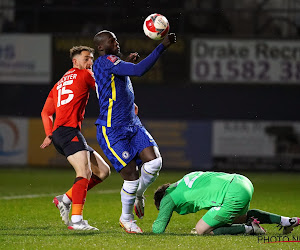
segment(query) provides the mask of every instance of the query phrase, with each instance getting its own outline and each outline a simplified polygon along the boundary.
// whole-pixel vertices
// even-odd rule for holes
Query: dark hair
[[[161,201],[165,194],[166,189],[172,184],[168,183],[166,184],[161,185],[163,186],[158,187],[154,194],[154,202],[157,209],[159,210],[160,204]]]
[[[85,46],[79,45],[81,46],[75,46],[70,49],[70,57],[72,60],[75,55],[81,54],[82,51],[89,51],[89,52],[94,54],[94,49],[90,47],[86,46]]]

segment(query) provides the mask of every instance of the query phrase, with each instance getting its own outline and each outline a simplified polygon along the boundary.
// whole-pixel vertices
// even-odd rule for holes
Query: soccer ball
[[[170,28],[169,23],[165,16],[156,13],[148,16],[145,20],[143,25],[143,29],[146,36],[154,40],[160,40],[164,38],[168,33]]]

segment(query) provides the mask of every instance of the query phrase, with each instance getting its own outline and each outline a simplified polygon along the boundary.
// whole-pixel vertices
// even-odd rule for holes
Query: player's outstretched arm
[[[156,62],[165,49],[171,45],[172,44],[176,42],[176,37],[174,33],[168,35],[169,38],[164,38],[163,42],[158,45],[148,56],[138,63],[136,64],[131,63],[123,61],[117,65],[118,66],[112,68],[112,73],[119,75],[134,76],[141,76],[145,74]]]
[[[162,42],[162,44],[163,44],[165,48],[167,48],[171,45],[175,43],[176,43],[176,35],[175,33],[171,33],[167,35],[166,35]]]
[[[157,218],[154,222],[152,226],[152,232],[156,234],[160,234],[164,232],[172,216],[175,205],[174,202],[169,194],[166,194],[163,198],[160,203],[159,209],[159,213]]]

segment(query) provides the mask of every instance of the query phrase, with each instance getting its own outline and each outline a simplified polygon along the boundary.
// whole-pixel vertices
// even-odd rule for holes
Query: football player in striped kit
[[[96,49],[100,55],[94,64],[93,69],[97,87],[97,92],[99,100],[100,112],[99,116],[96,122],[97,130],[97,140],[103,151],[114,167],[120,174],[124,181],[121,191],[122,213],[119,220],[120,226],[128,233],[142,233],[142,231],[137,225],[134,219],[133,207],[138,218],[143,218],[144,214],[144,193],[147,188],[157,177],[162,166],[162,158],[158,149],[156,142],[142,124],[139,118],[135,113],[134,94],[130,76],[142,76],[153,66],[160,56],[168,47],[176,42],[176,38],[175,34],[168,34],[158,46],[144,59],[138,63],[134,64],[138,57],[138,53],[131,53],[127,62],[122,60],[118,56],[120,52],[119,44],[114,33],[105,30],[97,33],[94,38],[94,42]],[[141,176],[137,167],[137,166],[141,166]]]

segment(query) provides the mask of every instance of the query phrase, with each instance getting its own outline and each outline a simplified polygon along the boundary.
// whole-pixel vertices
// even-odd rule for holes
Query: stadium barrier
[[[272,121],[227,121],[223,120],[207,121],[145,120],[144,124],[159,146],[163,159],[163,164],[165,169],[209,170],[213,169],[218,171],[235,170],[300,170],[300,123],[294,122]],[[45,167],[54,166],[60,166],[69,167],[68,161],[51,146],[43,150],[39,147],[45,137],[44,131],[41,119],[37,118],[0,117],[0,166],[14,165],[23,166],[29,165]],[[82,131],[89,145],[107,160],[97,142],[96,135],[95,118],[86,118],[83,124]]]

